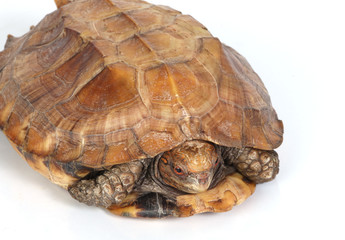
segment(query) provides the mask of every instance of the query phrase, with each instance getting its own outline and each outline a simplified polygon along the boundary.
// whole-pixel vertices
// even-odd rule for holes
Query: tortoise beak
[[[211,184],[213,178],[213,174],[211,177],[210,174],[206,174],[208,175],[202,175],[196,179],[198,179],[199,187],[200,185],[200,190],[204,191],[208,190],[208,189]]]
[[[203,192],[207,191],[209,187],[211,184],[213,177],[213,175],[202,173],[193,177],[191,183],[188,187],[188,192],[191,193],[196,193]]]

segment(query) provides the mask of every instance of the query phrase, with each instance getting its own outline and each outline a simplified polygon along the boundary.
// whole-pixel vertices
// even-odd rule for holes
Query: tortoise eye
[[[177,167],[174,167],[174,172],[178,175],[183,175],[183,171],[179,166],[175,166]]]

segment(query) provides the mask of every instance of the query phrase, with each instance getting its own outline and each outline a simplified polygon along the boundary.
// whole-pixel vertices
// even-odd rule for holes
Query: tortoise
[[[191,17],[169,7],[151,4],[140,0],[55,0],[58,9],[45,17],[37,26],[33,26],[27,34],[18,38],[9,35],[4,49],[0,54],[0,126],[13,146],[32,168],[68,191],[72,197],[85,204],[103,207],[119,215],[135,217],[145,217],[190,216],[197,213],[226,211],[241,203],[254,192],[255,184],[273,180],[280,169],[278,155],[274,150],[283,142],[283,125],[272,106],[269,95],[262,81],[242,56],[216,38],[200,23]]]

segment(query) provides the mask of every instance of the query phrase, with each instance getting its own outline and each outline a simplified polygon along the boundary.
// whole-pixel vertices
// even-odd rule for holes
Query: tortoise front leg
[[[225,162],[229,164],[233,164],[236,169],[243,175],[256,183],[260,183],[267,182],[273,180],[279,171],[279,162],[278,155],[275,151],[271,150],[270,151],[251,148],[238,149],[236,148],[223,148],[222,154]]]
[[[108,210],[114,214],[122,216],[138,218],[157,218],[174,217],[178,217],[178,210],[175,202],[159,193],[152,192],[138,198],[129,205],[122,207],[115,204],[109,207]]]
[[[90,205],[102,207],[107,208],[113,204],[119,204],[126,198],[129,193],[131,193],[137,182],[143,174],[147,168],[150,159],[146,159],[118,165],[117,165],[109,170],[105,170],[102,174],[94,178],[90,179],[84,179],[71,186],[68,190],[72,197],[81,202]]]

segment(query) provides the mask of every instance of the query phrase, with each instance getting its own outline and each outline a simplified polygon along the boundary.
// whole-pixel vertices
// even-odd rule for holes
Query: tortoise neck
[[[166,184],[164,182],[159,171],[158,165],[159,161],[163,154],[159,154],[154,158],[149,167],[149,171],[148,171],[152,180],[156,186],[158,186],[159,193],[161,193],[165,195],[167,197],[175,200],[177,196],[186,194],[186,193],[181,191]]]

